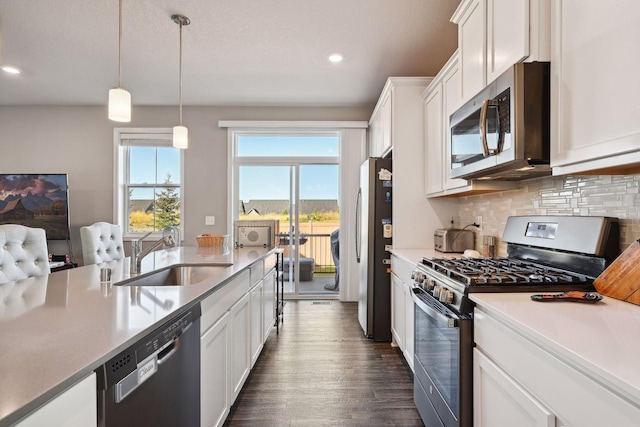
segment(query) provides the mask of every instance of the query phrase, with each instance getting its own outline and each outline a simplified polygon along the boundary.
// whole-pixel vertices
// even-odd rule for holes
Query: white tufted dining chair
[[[33,228],[15,224],[4,224],[0,226],[0,283],[4,283],[36,276],[46,275],[50,273],[50,266],[48,258],[48,250],[45,229],[37,228]]]
[[[95,264],[113,260],[123,259],[125,256],[121,230],[119,226],[105,222],[98,222],[88,226],[84,226],[80,228],[80,232],[84,265]]]

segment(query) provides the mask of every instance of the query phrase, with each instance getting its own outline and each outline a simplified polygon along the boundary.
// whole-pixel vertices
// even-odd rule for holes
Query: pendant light
[[[109,119],[118,122],[130,122],[131,118],[131,94],[126,90],[122,88],[122,0],[119,0],[119,68],[118,87],[113,89],[109,90],[108,113]]]
[[[179,65],[180,63],[179,78],[180,82],[179,87],[179,108],[180,124],[173,127],[173,147],[184,149],[188,148],[188,129],[182,125],[182,26],[190,24],[190,20],[186,16],[180,15],[172,15],[172,20],[180,26],[180,54]]]

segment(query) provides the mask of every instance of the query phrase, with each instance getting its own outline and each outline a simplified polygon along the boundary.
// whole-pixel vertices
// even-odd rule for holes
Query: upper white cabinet
[[[457,195],[465,195],[482,192],[500,191],[517,187],[517,183],[505,181],[469,181],[462,179],[452,179],[450,175],[451,167],[451,151],[449,118],[461,104],[461,83],[458,51],[456,51],[423,93],[424,102],[425,148],[425,187],[427,196],[434,197]]]
[[[369,123],[370,127],[369,140],[369,157],[380,157],[392,147],[391,132],[392,134],[392,114],[391,91],[387,91],[381,98],[373,113]]]
[[[550,0],[463,0],[450,20],[458,26],[458,41],[460,56],[461,88],[462,100],[468,100],[515,63],[523,61],[549,61],[550,57]]]
[[[552,12],[551,109],[551,163],[554,175],[578,173],[607,174],[639,173],[640,169],[640,124],[637,111],[636,101],[640,92],[640,80],[637,75],[638,59],[635,53],[640,42],[640,3],[633,0],[620,0],[613,2],[574,0],[555,1]]]

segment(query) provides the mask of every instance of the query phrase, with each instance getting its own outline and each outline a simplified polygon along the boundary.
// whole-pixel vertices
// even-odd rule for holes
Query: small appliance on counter
[[[276,243],[275,237],[279,232],[279,220],[235,220],[235,246],[240,248],[245,247],[273,247]]]
[[[436,251],[447,253],[463,253],[465,250],[474,248],[474,234],[471,230],[449,229],[437,229],[434,233],[434,247]]]

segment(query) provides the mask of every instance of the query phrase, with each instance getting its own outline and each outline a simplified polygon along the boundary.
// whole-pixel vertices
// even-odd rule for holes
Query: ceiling
[[[220,106],[368,106],[375,103],[388,76],[434,76],[457,47],[457,27],[448,20],[461,0],[123,0],[122,86],[131,92],[133,105],[177,105],[179,96],[179,26],[170,19],[173,13],[190,17],[191,24],[183,28],[183,105]],[[106,105],[108,89],[118,87],[118,0],[0,0],[0,64],[17,66],[24,71],[17,77],[0,72],[0,105]],[[341,64],[329,63],[327,55],[338,51],[346,57]]]

